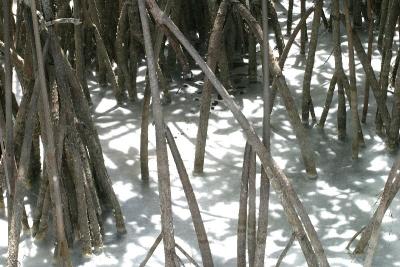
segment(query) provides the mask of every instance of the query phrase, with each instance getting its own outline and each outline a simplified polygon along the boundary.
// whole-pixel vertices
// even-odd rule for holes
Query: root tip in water
[[[318,174],[315,172],[309,172],[306,174],[306,178],[309,180],[316,180],[318,178]]]
[[[124,227],[126,226],[117,226],[117,233],[120,235],[125,235],[127,232],[126,228]]]

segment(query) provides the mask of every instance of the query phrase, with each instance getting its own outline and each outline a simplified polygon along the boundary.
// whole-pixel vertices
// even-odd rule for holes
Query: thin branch
[[[162,239],[162,233],[160,233],[156,239],[146,255],[145,259],[143,260],[139,266],[139,267],[143,267],[147,264],[148,260],[149,260],[156,249],[157,247],[160,243]]]
[[[358,236],[364,231],[366,227],[364,225],[361,229],[356,232],[350,240],[347,246],[346,245],[346,250],[350,250],[350,247],[351,245]]]
[[[58,24],[66,24],[81,25],[82,23],[83,22],[79,19],[73,18],[59,18],[54,20],[45,22],[45,26],[47,27],[52,26]]]
[[[294,241],[296,236],[293,232],[286,246],[282,252],[281,253],[275,266],[275,267],[279,267],[281,264],[284,258],[291,247]]]
[[[198,264],[197,263],[182,247],[179,245],[177,244],[175,245],[178,250],[182,252],[183,255],[184,253],[184,255],[194,266],[199,267],[201,266]]]

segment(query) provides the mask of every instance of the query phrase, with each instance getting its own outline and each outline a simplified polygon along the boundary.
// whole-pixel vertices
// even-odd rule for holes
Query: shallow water
[[[345,142],[338,141],[336,133],[336,92],[324,131],[313,127],[308,131],[316,157],[319,176],[316,181],[306,180],[297,143],[282,102],[278,99],[272,117],[272,155],[291,180],[315,227],[324,247],[331,266],[362,266],[361,258],[353,257],[346,249],[347,243],[360,228],[367,223],[377,205],[377,199],[395,157],[387,152],[383,140],[376,136],[373,123],[375,111],[373,96],[366,126],[362,126],[367,147],[360,150],[360,158],[354,162],[351,158],[351,148],[350,131]],[[93,102],[93,115],[102,144],[105,162],[126,218],[127,234],[122,237],[116,236],[111,216],[106,218],[104,249],[102,254],[83,259],[79,254],[79,244],[72,252],[74,266],[138,266],[161,230],[158,199],[154,125],[149,126],[150,172],[150,185],[143,185],[140,179],[139,150],[141,104],[117,107],[110,91],[99,90],[94,82],[90,82]],[[175,82],[172,86],[172,103],[164,108],[165,119],[174,136],[189,174],[202,214],[216,266],[236,266],[236,234],[241,171],[245,141],[239,126],[221,101],[214,95],[213,100],[218,101],[211,113],[206,151],[205,174],[201,176],[192,176],[194,147],[197,128],[201,82]],[[176,242],[200,263],[201,259],[185,198],[171,155],[170,164]],[[322,27],[312,82],[312,93],[317,119],[320,116],[334,66],[330,35]],[[399,243],[399,201],[396,197],[385,217],[374,266],[400,266]],[[273,266],[292,234],[276,194],[272,193],[270,205],[269,225],[266,252],[266,266]],[[243,74],[247,71],[244,66],[233,71],[232,75],[238,89],[235,99],[248,119],[252,122],[260,135],[262,126],[262,115],[261,84],[248,84]],[[45,266],[51,264],[52,237],[47,237],[43,242],[34,242],[26,233],[20,246],[20,266]],[[305,58],[298,55],[300,47],[295,43],[285,66],[284,74],[299,108]],[[296,241],[285,258],[282,266],[307,266],[300,248]],[[7,227],[5,215],[0,213],[0,265],[4,265],[7,251]],[[147,266],[163,266],[164,259],[162,246],[159,246]],[[356,63],[360,103],[362,103],[364,80],[361,64]],[[145,68],[141,67],[138,82],[141,93],[144,85]],[[379,57],[376,53],[373,60],[375,69],[379,69]],[[258,162],[257,183],[259,183],[260,167]],[[344,57],[343,61],[346,66],[349,59]],[[352,123],[348,119],[348,132]],[[350,120],[349,106],[346,111]],[[199,75],[199,71],[194,70],[195,75]],[[33,208],[27,205],[28,212]],[[343,39],[343,48],[347,45]]]

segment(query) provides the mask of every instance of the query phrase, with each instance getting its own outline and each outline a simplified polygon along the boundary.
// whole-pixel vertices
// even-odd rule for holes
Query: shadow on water
[[[366,145],[360,152],[360,160],[351,160],[350,113],[348,108],[348,139],[342,142],[337,140],[336,125],[337,98],[336,90],[324,131],[317,128],[307,129],[316,157],[319,178],[315,181],[306,180],[301,160],[299,148],[282,102],[278,96],[272,116],[272,155],[291,180],[315,227],[324,247],[331,266],[361,266],[363,261],[350,255],[345,248],[352,235],[367,223],[377,205],[376,201],[385,181],[394,156],[387,153],[384,143],[374,132],[373,117],[375,110],[373,100],[368,116],[369,121],[363,127]],[[93,118],[96,123],[107,167],[126,219],[127,235],[121,237],[116,234],[111,214],[105,214],[104,252],[87,259],[79,255],[79,243],[72,251],[73,264],[77,266],[138,266],[161,231],[156,169],[154,125],[149,126],[149,148],[150,184],[141,183],[139,156],[141,102],[117,106],[110,90],[99,90],[94,83],[90,83],[93,102]],[[178,82],[171,88],[172,103],[164,107],[164,117],[177,142],[192,183],[202,214],[216,266],[236,266],[236,233],[241,170],[245,142],[242,130],[217,95],[213,94],[213,109],[211,113],[204,174],[200,176],[191,175],[199,111],[202,83],[196,80],[188,82]],[[176,169],[169,155],[176,241],[199,262],[201,261],[189,211]],[[311,91],[317,116],[320,116],[334,68],[332,50],[329,34],[321,30]],[[399,200],[395,199],[385,219],[375,261],[380,266],[398,266],[400,262],[398,239],[400,224]],[[232,78],[236,83],[235,99],[260,136],[262,128],[262,105],[260,84],[248,85],[245,77],[246,67],[232,71]],[[266,256],[266,266],[273,266],[292,234],[277,196],[273,191],[271,198]],[[52,262],[51,253],[53,246],[51,235],[40,242],[34,242],[26,233],[22,238],[20,259],[23,266],[45,266]],[[305,57],[297,56],[299,48],[296,42],[285,66],[285,74],[298,108],[300,108]],[[307,264],[296,241],[284,261],[284,266],[304,266]],[[163,251],[160,245],[147,266],[163,266]],[[4,265],[7,251],[7,239],[0,238],[0,265]],[[359,89],[364,87],[362,67],[357,63]],[[4,213],[0,213],[0,227],[5,230],[7,226]],[[138,84],[142,93],[144,85],[144,78]],[[295,0],[295,17],[299,8]],[[360,104],[364,96],[360,92],[359,98]],[[258,164],[258,181],[261,168]],[[348,49],[343,41],[344,52]]]

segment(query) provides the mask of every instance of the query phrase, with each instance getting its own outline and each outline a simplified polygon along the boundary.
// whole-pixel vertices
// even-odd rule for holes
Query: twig
[[[350,250],[350,247],[354,240],[363,232],[366,227],[367,226],[363,226],[360,230],[356,232],[350,240],[347,246],[346,245],[346,250]]]
[[[47,27],[52,26],[56,24],[69,24],[78,25],[82,24],[82,21],[80,19],[72,18],[59,18],[54,20],[45,22],[45,26]]]
[[[149,260],[156,249],[158,245],[159,245],[162,239],[162,233],[160,233],[149,250],[144,260],[143,260],[139,266],[139,267],[143,267],[147,264],[148,260]]]
[[[275,267],[279,267],[287,253],[291,247],[294,241],[296,236],[294,232],[293,232],[286,246],[282,252],[281,253],[279,257]]]
[[[182,252],[185,256],[194,266],[199,267],[201,266],[199,265],[198,265],[194,259],[180,246],[181,245],[175,244],[176,248]]]
[[[24,60],[15,50],[11,49],[10,50],[12,63],[15,67],[17,70],[22,72],[24,65]],[[5,55],[6,53],[5,43],[4,42],[0,40],[0,51],[2,51]]]

